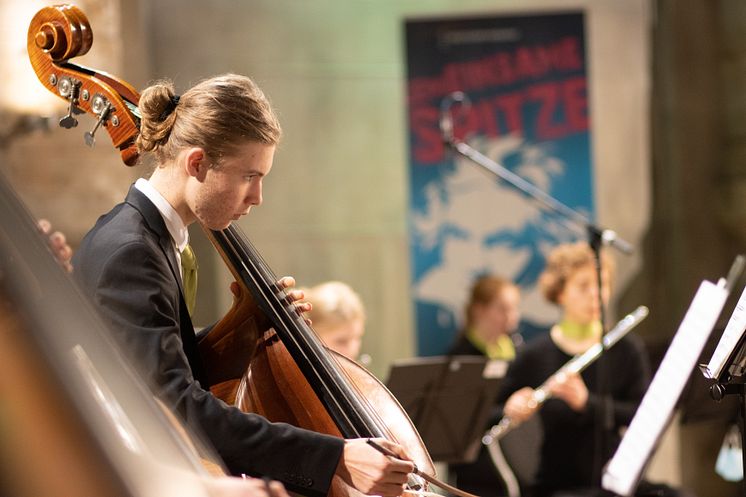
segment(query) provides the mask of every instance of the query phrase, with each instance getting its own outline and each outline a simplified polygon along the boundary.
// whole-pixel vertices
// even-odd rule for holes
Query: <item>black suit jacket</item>
[[[281,481],[291,490],[315,497],[326,494],[340,458],[344,442],[338,438],[319,434],[280,423],[271,423],[261,416],[244,413],[223,403],[209,392],[199,355],[193,327],[182,295],[181,282],[172,239],[158,210],[143,193],[132,186],[125,201],[100,218],[84,239],[74,259],[75,274],[106,320],[110,323],[112,331],[157,395],[193,429],[206,435],[233,474],[244,473],[255,476],[267,476]]]

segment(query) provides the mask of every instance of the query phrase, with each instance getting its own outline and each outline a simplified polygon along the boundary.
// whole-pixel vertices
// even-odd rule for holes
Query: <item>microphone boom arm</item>
[[[478,151],[466,143],[455,138],[453,120],[451,116],[451,108],[454,103],[461,103],[464,107],[471,105],[464,92],[456,91],[441,102],[439,126],[444,143],[528,196],[536,200],[546,207],[562,215],[567,221],[583,229],[592,236],[598,238],[602,243],[614,247],[627,255],[633,251],[630,243],[619,237],[615,231],[601,228],[593,224],[586,216],[564,204],[523,178]]]

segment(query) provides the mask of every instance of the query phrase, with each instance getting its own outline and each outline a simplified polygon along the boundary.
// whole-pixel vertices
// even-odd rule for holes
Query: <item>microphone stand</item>
[[[464,92],[456,91],[441,101],[439,125],[444,144],[448,146],[530,198],[535,200],[547,209],[561,215],[560,222],[571,230],[579,228],[585,232],[594,255],[594,259],[598,289],[598,301],[603,336],[607,331],[607,319],[602,292],[602,271],[600,250],[602,245],[612,246],[624,254],[632,253],[632,246],[611,230],[600,228],[579,212],[569,207],[531,183],[473,148],[464,142],[455,138],[451,107],[456,103],[461,104],[462,108],[467,108],[471,105]],[[597,369],[597,394],[599,398],[599,406],[596,414],[595,431],[595,453],[593,473],[594,483],[600,487],[603,464],[607,446],[608,435],[613,428],[612,400],[608,392],[608,376],[603,361],[599,361]],[[601,355],[605,352],[602,335],[601,346]]]

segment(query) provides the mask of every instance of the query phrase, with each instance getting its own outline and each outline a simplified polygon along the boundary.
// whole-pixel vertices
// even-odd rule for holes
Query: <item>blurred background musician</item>
[[[650,380],[650,366],[641,341],[632,335],[627,335],[597,361],[580,374],[571,374],[549,386],[553,395],[539,411],[544,434],[535,492],[538,497],[565,495],[597,495],[599,486],[593,480],[596,440],[595,421],[601,399],[596,395],[598,363],[604,360],[608,379],[608,395],[612,398],[610,415],[614,426],[605,445],[607,452],[601,456],[605,462],[612,455],[620,440],[619,429],[630,422]],[[521,423],[536,413],[537,408],[531,397],[534,389],[543,383],[575,355],[583,352],[600,340],[602,334],[598,296],[600,291],[605,306],[608,302],[614,275],[614,266],[610,258],[602,254],[602,289],[598,288],[593,252],[585,242],[559,245],[549,254],[546,267],[538,282],[546,299],[560,307],[562,314],[559,322],[545,334],[529,342],[518,354],[509,368],[498,399],[505,402],[505,415]]]
[[[305,315],[311,320],[313,328],[328,347],[332,350],[352,360],[359,360],[363,336],[365,332],[365,311],[361,298],[349,285],[339,281],[328,281],[309,288],[302,289],[305,301],[311,304],[313,308]]]
[[[523,342],[519,331],[521,294],[517,285],[507,279],[494,275],[483,275],[476,280],[470,289],[469,298],[464,310],[465,324],[449,350],[449,355],[479,355],[495,361],[512,361]],[[458,487],[484,497],[505,495],[504,483],[487,451],[481,446],[476,460],[472,463],[449,465],[449,477],[453,479]],[[495,405],[485,430],[499,421],[502,411],[501,406]]]
[[[470,297],[465,310],[466,324],[449,351],[449,355],[483,355],[490,359],[496,359],[509,361],[514,359],[517,347],[523,343],[518,327],[520,320],[520,290],[513,282],[498,276],[486,275],[478,278],[470,290]]]

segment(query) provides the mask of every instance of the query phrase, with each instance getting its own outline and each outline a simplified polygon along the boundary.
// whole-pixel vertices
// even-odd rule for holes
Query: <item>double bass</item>
[[[386,438],[402,445],[416,465],[415,474],[410,475],[406,492],[417,493],[428,492],[428,481],[459,495],[469,495],[438,481],[432,461],[413,424],[397,401],[379,381],[360,365],[327,349],[296,309],[293,303],[259,253],[237,226],[232,225],[221,231],[205,231],[238,283],[240,289],[232,307],[200,344],[200,352],[215,394],[244,410],[262,415],[271,421],[284,422],[315,431],[345,438]],[[139,129],[138,94],[131,85],[105,73],[71,63],[70,59],[86,53],[92,45],[93,35],[86,16],[76,6],[67,5],[43,8],[33,18],[28,30],[27,46],[32,65],[39,79],[46,88],[68,102],[68,112],[59,124],[72,129],[77,123],[76,113],[88,113],[96,118],[96,126],[85,135],[86,144],[93,145],[96,131],[105,128],[128,166],[137,164],[138,154],[134,141]],[[244,325],[256,305],[273,326],[260,336],[252,336]],[[330,492],[334,497],[359,493],[335,476]]]

